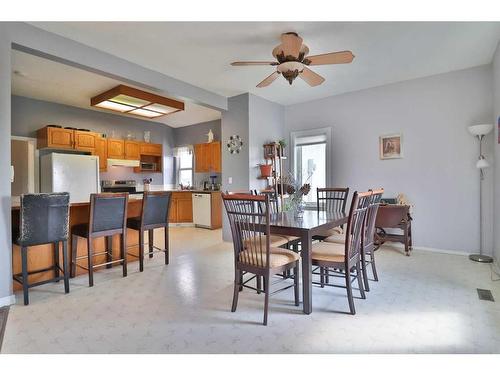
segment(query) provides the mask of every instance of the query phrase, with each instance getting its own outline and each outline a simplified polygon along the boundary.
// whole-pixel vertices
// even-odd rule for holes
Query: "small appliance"
[[[141,162],[140,165],[141,170],[144,171],[156,171],[157,169],[157,164],[153,162]]]

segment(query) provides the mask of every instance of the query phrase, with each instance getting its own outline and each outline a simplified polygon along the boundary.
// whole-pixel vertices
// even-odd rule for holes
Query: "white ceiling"
[[[187,22],[35,22],[35,26],[51,31],[208,90],[226,96],[249,92],[282,104],[291,104],[356,90],[490,63],[500,36],[500,23],[461,23],[439,22],[432,23],[320,22],[297,23],[293,22],[227,23],[207,22],[203,23]],[[314,70],[326,78],[326,83],[314,88],[308,87],[301,79],[296,80],[291,88],[282,76],[269,87],[259,89],[254,86],[275,69],[267,66],[241,67],[231,67],[229,63],[236,60],[263,60],[272,59],[271,51],[279,42],[280,33],[288,31],[298,32],[310,49],[310,55],[349,49],[356,57],[352,64],[314,67]]]
[[[117,114],[116,112],[112,112],[90,106],[90,98],[123,83],[119,81],[80,69],[14,50],[12,57],[12,70],[20,73],[12,75],[12,94],[88,109]],[[163,123],[173,127],[181,127],[217,119],[221,117],[221,112],[185,101],[185,110],[166,116],[152,120],[139,118],[148,121]],[[132,115],[125,115],[129,117],[140,118]]]

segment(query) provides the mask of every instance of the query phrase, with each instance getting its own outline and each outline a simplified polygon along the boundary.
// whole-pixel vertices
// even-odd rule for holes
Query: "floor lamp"
[[[480,237],[480,241],[479,254],[471,254],[469,257],[470,260],[483,263],[493,263],[493,258],[487,255],[483,255],[482,222],[482,183],[484,179],[484,169],[489,167],[489,163],[485,158],[482,153],[482,143],[484,136],[491,132],[493,129],[493,124],[479,124],[477,125],[473,125],[468,127],[469,132],[478,139],[479,143],[479,157],[476,166],[479,170],[480,179],[479,194],[479,219]]]

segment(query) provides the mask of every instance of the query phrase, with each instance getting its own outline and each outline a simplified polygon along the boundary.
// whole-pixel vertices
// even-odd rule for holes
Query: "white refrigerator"
[[[40,190],[42,193],[61,192],[70,192],[70,202],[89,202],[90,193],[100,193],[99,172],[99,160],[97,156],[73,154],[52,153],[41,156],[40,161]]]

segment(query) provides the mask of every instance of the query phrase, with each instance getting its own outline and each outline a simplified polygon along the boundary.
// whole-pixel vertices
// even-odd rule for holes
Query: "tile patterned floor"
[[[171,265],[163,266],[161,255],[146,261],[145,273],[138,273],[136,263],[129,265],[129,276],[123,279],[118,268],[96,274],[94,288],[87,288],[87,278],[81,277],[71,280],[71,294],[62,294],[62,284],[41,286],[30,292],[30,305],[26,307],[19,304],[11,307],[2,352],[7,353],[500,353],[500,304],[478,300],[476,288],[491,289],[496,300],[500,302],[500,282],[492,282],[488,265],[472,263],[466,257],[417,251],[409,258],[390,248],[384,248],[377,252],[380,281],[371,283],[372,288],[366,300],[356,300],[357,316],[345,314],[348,308],[344,290],[336,288],[313,288],[313,314],[306,316],[293,304],[292,290],[271,297],[269,326],[260,326],[263,310],[263,296],[246,290],[241,294],[237,312],[230,313],[233,259],[231,244],[221,242],[221,232],[190,228],[171,229],[172,250]]]

